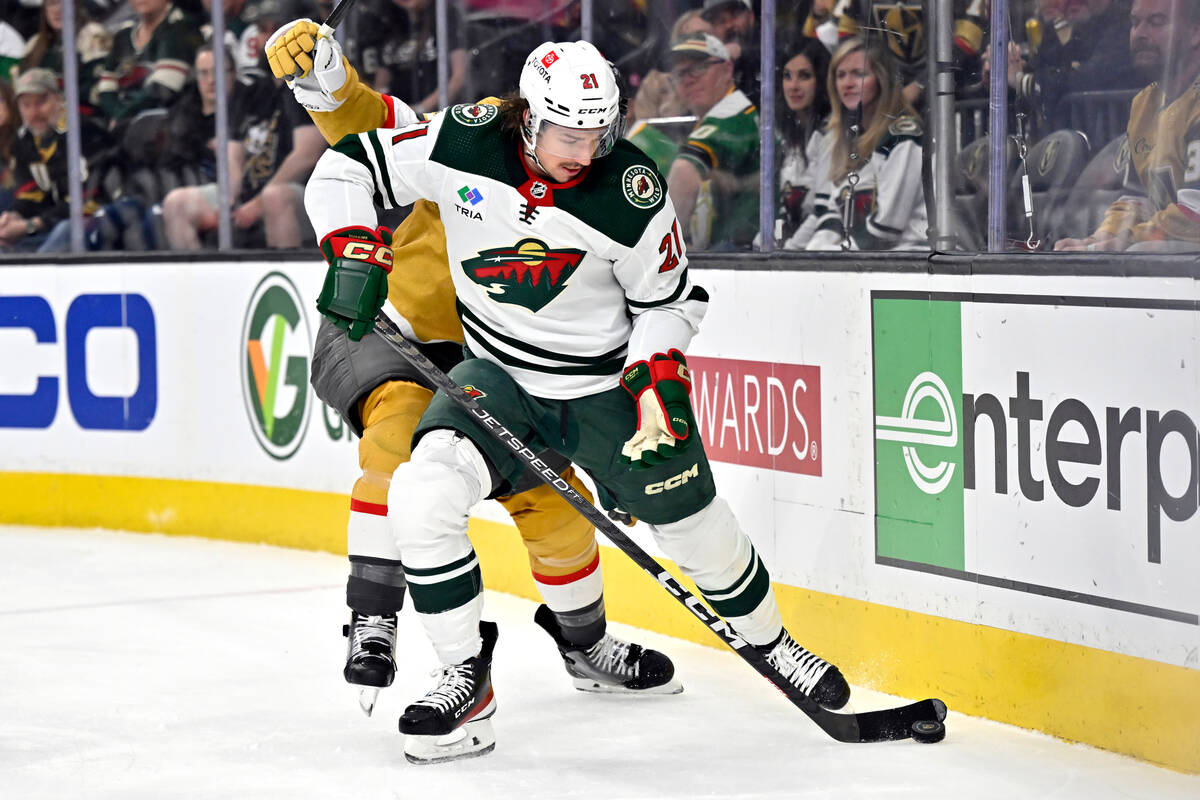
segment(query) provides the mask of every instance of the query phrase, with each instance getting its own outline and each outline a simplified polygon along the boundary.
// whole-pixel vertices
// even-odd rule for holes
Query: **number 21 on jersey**
[[[678,232],[678,221],[674,220],[670,231],[662,238],[658,251],[665,254],[664,260],[660,266],[659,273],[664,273],[673,270],[678,264],[682,249]]]

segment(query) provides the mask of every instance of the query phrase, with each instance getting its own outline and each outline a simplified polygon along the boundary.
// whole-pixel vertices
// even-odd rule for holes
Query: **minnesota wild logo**
[[[525,238],[512,247],[493,248],[482,251],[475,257],[464,260],[462,266],[467,276],[474,282],[485,288],[495,301],[523,306],[536,313],[557,297],[565,287],[567,281],[576,270],[586,253],[582,250],[570,248],[552,249],[544,242],[533,238]]]

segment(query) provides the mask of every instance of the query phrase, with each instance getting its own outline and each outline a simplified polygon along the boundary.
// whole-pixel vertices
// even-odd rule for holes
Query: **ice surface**
[[[495,753],[450,765],[417,767],[404,762],[396,720],[404,705],[430,688],[436,660],[412,612],[401,614],[401,668],[394,686],[382,692],[372,719],[358,711],[356,690],[342,681],[345,562],[332,555],[207,540],[96,531],[0,527],[0,797],[10,800],[327,799],[608,798],[1032,798],[1200,798],[1200,780],[1116,755],[951,712],[948,738],[938,746],[904,742],[862,745],[836,744],[732,654],[617,625],[613,632],[671,654],[686,688],[680,696],[645,697],[593,695],[575,692],[550,639],[532,624],[534,603],[489,592],[484,615],[501,625],[493,672],[498,701]],[[857,688],[853,707],[862,711],[897,703],[896,699]]]

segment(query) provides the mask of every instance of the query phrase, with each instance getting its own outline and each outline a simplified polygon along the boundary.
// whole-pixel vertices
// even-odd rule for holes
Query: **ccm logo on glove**
[[[325,241],[333,258],[342,258],[365,262],[376,265],[390,273],[393,265],[393,252],[390,246],[373,238],[378,234],[366,230],[352,228],[330,234]]]

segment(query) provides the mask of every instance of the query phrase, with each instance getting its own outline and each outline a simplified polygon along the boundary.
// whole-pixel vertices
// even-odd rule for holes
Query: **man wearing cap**
[[[733,82],[733,66],[726,46],[713,35],[699,34],[687,37],[674,46],[669,54],[671,82],[689,110],[700,120],[681,147],[668,174],[669,193],[690,244],[697,248],[730,249],[750,247],[758,226],[759,129],[757,108]]]
[[[65,107],[57,74],[43,68],[34,68],[21,74],[14,86],[21,123],[13,149],[16,195],[12,210],[0,214],[0,252],[33,251],[46,244],[47,236],[55,224],[69,216],[68,160],[67,156]],[[85,129],[80,137],[86,149],[85,157],[104,148],[107,143],[107,133],[84,120]],[[82,174],[87,175],[86,162]]]
[[[759,29],[756,23],[756,16],[750,0],[705,0],[702,10],[702,16],[712,27],[713,33],[725,46],[734,65],[734,82],[756,105],[759,101],[761,60]]]

